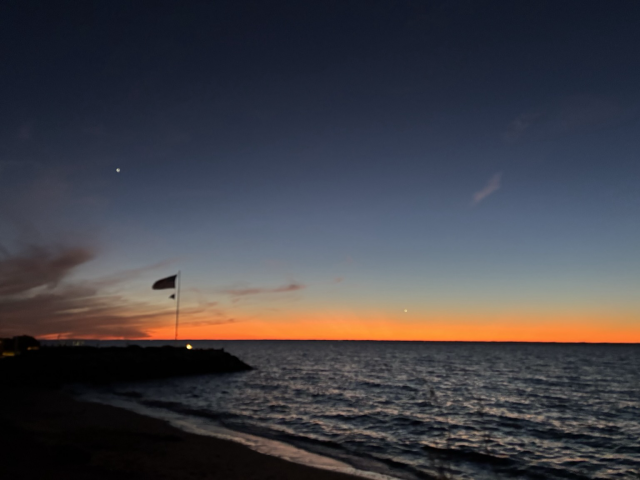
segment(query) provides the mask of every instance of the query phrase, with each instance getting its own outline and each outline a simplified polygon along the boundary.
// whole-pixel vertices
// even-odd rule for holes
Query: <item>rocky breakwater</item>
[[[253,369],[241,360],[221,349],[188,349],[184,347],[141,347],[137,346],[100,348],[80,346],[73,347],[58,346],[45,347],[16,356],[0,359],[0,385],[38,385],[55,386],[67,383],[94,383],[101,384],[113,382],[134,381],[182,376],[245,371]]]

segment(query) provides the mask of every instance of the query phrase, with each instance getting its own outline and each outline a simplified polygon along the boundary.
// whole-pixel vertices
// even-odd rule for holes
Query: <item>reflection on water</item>
[[[188,414],[194,424],[203,419],[256,435],[278,439],[346,462],[357,467],[410,479],[449,471],[454,477],[467,479],[498,478],[548,479],[565,478],[630,479],[640,470],[640,346],[625,345],[492,344],[387,342],[190,342],[196,347],[222,347],[258,368],[248,373],[188,378],[117,387],[119,391],[139,394],[138,402]]]

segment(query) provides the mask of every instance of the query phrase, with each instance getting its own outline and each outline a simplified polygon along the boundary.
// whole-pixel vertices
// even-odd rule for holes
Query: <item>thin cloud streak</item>
[[[476,205],[495,192],[500,189],[501,183],[502,173],[496,173],[491,177],[486,185],[479,191],[474,194],[472,202],[472,205]]]
[[[230,288],[222,290],[222,293],[237,297],[242,296],[262,294],[271,293],[279,293],[295,291],[300,290],[306,288],[306,286],[299,283],[294,282],[289,284],[278,287],[272,288]]]
[[[504,135],[504,140],[511,143],[526,139],[534,139],[543,140],[568,135],[594,131],[606,128],[620,126],[637,118],[638,114],[637,107],[631,102],[627,102],[610,98],[581,95],[576,95],[559,99],[554,103],[545,105],[520,113],[509,125]]]
[[[539,111],[533,111],[527,112],[521,114],[512,121],[507,131],[504,135],[505,140],[508,142],[513,142],[517,140],[531,128],[542,117],[542,113]]]

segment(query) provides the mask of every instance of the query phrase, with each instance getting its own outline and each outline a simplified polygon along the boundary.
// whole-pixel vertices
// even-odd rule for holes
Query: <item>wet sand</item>
[[[215,438],[190,434],[177,429],[164,422],[111,406],[79,401],[58,390],[21,387],[9,387],[0,389],[0,470],[2,478],[12,478],[30,480],[63,479],[67,480],[84,479],[154,479],[201,479],[256,480],[297,479],[320,480],[353,480],[358,477],[313,468],[258,453],[240,444]]]

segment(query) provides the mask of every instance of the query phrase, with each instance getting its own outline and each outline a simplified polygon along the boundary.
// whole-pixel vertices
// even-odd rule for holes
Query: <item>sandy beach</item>
[[[269,479],[354,480],[352,476],[308,467],[258,453],[233,442],[183,432],[162,421],[111,406],[79,401],[59,390],[21,387],[3,388],[0,398],[0,469],[3,478],[30,479],[154,479],[224,479],[265,480]]]

